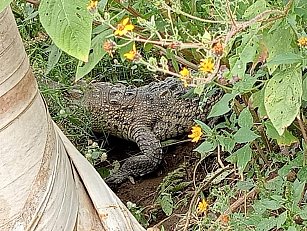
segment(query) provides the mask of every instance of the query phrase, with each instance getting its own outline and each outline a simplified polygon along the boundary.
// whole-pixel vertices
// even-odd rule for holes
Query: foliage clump
[[[203,162],[210,155],[215,153],[217,166],[213,173],[202,181],[193,181],[194,194],[184,198],[190,201],[187,212],[178,223],[178,230],[306,230],[307,210],[306,192],[307,168],[307,137],[306,133],[307,81],[306,69],[307,51],[307,3],[303,0],[279,0],[275,1],[263,0],[204,0],[200,1],[160,0],[145,1],[95,0],[78,0],[75,7],[65,7],[61,4],[51,4],[60,0],[42,1],[38,11],[42,24],[54,42],[50,47],[47,73],[56,73],[59,64],[63,63],[61,49],[80,60],[75,73],[75,79],[88,78],[92,79],[97,71],[108,73],[108,68],[118,65],[128,66],[115,81],[137,82],[143,79],[125,78],[126,69],[142,76],[142,66],[147,67],[146,76],[154,75],[161,79],[165,75],[170,75],[180,79],[186,87],[191,88],[200,97],[203,107],[212,88],[221,88],[224,94],[220,101],[213,107],[208,117],[213,119],[223,117],[223,121],[212,126],[196,120],[190,138],[200,144],[195,150]],[[159,189],[159,195],[156,201],[167,216],[173,215],[175,206],[174,191],[168,191],[167,187],[175,188],[176,185],[166,183],[169,175]],[[55,31],[52,26],[58,18],[45,12],[54,12],[73,16],[61,19],[68,22],[64,26]],[[179,177],[178,185],[185,184],[177,191],[184,191],[189,184]],[[194,176],[198,174],[196,164]],[[210,191],[205,197],[204,191]],[[204,211],[199,213],[197,208]]]

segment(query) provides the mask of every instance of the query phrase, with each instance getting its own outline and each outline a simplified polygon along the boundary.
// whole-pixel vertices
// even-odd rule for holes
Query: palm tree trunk
[[[31,70],[28,59],[13,16],[10,8],[6,8],[0,15],[0,230],[53,230],[57,231],[88,230],[144,230],[117,197],[107,186],[93,168],[75,148],[52,121],[45,104],[38,90],[36,81]]]

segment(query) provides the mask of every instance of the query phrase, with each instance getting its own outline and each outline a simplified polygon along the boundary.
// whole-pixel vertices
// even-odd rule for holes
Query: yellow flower
[[[123,19],[117,26],[117,29],[115,30],[114,35],[118,35],[120,36],[124,35],[130,31],[132,31],[134,29],[134,25],[129,22],[131,20],[128,18]]]
[[[307,45],[307,37],[302,37],[298,39],[298,45],[302,47],[306,47]]]
[[[193,133],[189,135],[187,136],[192,139],[192,142],[198,142],[203,134],[201,129],[200,126],[196,125],[197,126],[193,126],[191,132]]]
[[[179,72],[181,76],[182,75],[184,77],[188,77],[190,74],[189,70],[185,67]]]
[[[135,44],[133,44],[133,49],[127,53],[124,54],[124,57],[129,60],[134,61],[132,60],[137,60],[140,56],[137,51],[136,48]]]
[[[199,70],[205,73],[212,73],[214,70],[214,62],[212,58],[208,58],[204,59],[201,59],[201,62],[199,66]]]
[[[205,213],[207,210],[209,205],[208,204],[207,202],[203,197],[202,201],[200,201],[197,208],[197,212],[201,213]]]
[[[181,76],[180,79],[183,83],[184,87],[187,87],[188,85],[188,78],[190,75],[190,74],[189,70],[185,67],[179,72]]]
[[[88,5],[87,8],[89,11],[92,11],[96,10],[98,4],[98,0],[91,0]]]

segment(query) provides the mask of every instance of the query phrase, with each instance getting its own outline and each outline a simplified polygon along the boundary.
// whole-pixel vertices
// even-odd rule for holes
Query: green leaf
[[[253,118],[248,108],[246,108],[242,110],[239,116],[238,120],[238,124],[240,127],[244,127],[249,129],[252,128],[253,124]]]
[[[62,52],[56,45],[52,44],[49,48],[50,48],[50,52],[48,57],[47,68],[45,75],[47,75],[55,66],[58,62],[61,56]]]
[[[277,55],[273,58],[266,64],[269,66],[285,64],[293,64],[297,63],[302,62],[303,57],[297,54],[293,53],[282,53],[284,54],[279,54]]]
[[[120,55],[122,62],[123,62],[127,59],[124,56],[125,53],[127,53],[133,49],[133,44],[135,43],[131,42],[129,43],[124,46],[122,46],[117,50]],[[125,40],[120,40],[118,43],[118,45],[122,45],[123,44],[128,42]]]
[[[12,0],[1,0],[0,3],[0,12],[1,12],[9,5]]]
[[[246,127],[244,127],[240,128],[234,135],[234,138],[235,142],[239,143],[243,143],[250,142],[254,140],[259,137],[259,136],[252,131],[250,129]]]
[[[267,116],[267,115],[264,103],[264,88],[252,94],[251,98],[250,98],[253,108],[258,108],[258,114],[260,118]]]
[[[275,210],[276,210],[282,207],[282,204],[280,202],[273,200],[267,199],[263,199],[260,201],[261,205],[263,205],[266,209]]]
[[[111,31],[112,30],[104,28],[107,29],[98,35],[92,40],[91,51],[92,51],[89,56],[88,62],[84,63],[80,61],[78,64],[77,68],[75,81],[77,81],[90,72],[103,57],[106,53],[106,52],[103,48],[103,43],[106,39],[107,36],[110,35]]]
[[[42,24],[46,31],[52,39],[55,45],[70,55],[82,61],[87,62],[90,48],[91,41],[92,23],[92,17],[86,8],[86,1],[82,0],[45,0],[40,2],[39,10],[40,20]]]
[[[293,188],[294,192],[293,197],[293,205],[298,205],[300,202],[302,198],[302,195],[304,191],[305,186],[305,182],[301,182],[297,179],[296,179],[293,184]]]
[[[254,85],[257,79],[257,78],[250,76],[252,75],[245,74],[239,81],[234,84],[232,91],[232,93],[235,93],[242,94],[250,92]]]
[[[222,151],[232,152],[233,149],[235,145],[235,141],[232,137],[228,136],[220,135],[221,136],[217,136],[217,138],[222,148]]]
[[[173,207],[173,202],[171,194],[167,193],[163,193],[160,200],[159,201],[162,209],[164,213],[168,216],[170,216],[172,213],[173,209],[174,205]]]
[[[229,59],[230,67],[230,71],[228,75],[228,78],[232,78],[234,76],[238,76],[241,80],[244,76],[246,71],[247,63],[252,62],[254,61],[259,45],[258,41],[257,36],[255,36],[253,32],[249,33],[246,33],[242,35],[242,40],[241,45],[237,48],[236,53],[236,55],[234,55]]]
[[[304,166],[299,170],[298,175],[299,176],[297,176],[299,180],[303,182],[304,181],[306,181],[307,183],[307,166]]]
[[[288,227],[287,231],[298,231],[295,226],[291,226],[289,227]]]
[[[234,99],[236,95],[237,94],[232,94],[226,93],[220,100],[220,101],[215,104],[212,108],[208,116],[208,118],[214,117],[218,116],[223,115],[230,111],[232,109],[229,106],[230,101]]]
[[[194,89],[194,93],[200,96],[201,96],[205,88],[205,84],[197,84],[197,85]]]
[[[298,69],[294,69],[290,67],[289,69],[284,71],[280,71],[273,76],[268,82],[265,88],[264,98],[264,102],[267,113],[273,125],[279,134],[282,135],[287,127],[292,123],[298,114],[301,105],[302,87],[302,72]]]
[[[303,82],[303,90],[302,99],[305,101],[307,101],[307,76],[306,76]]]
[[[242,174],[248,163],[251,159],[252,155],[252,150],[249,146],[249,144],[247,144],[241,148],[234,153],[230,156],[226,158],[226,160],[232,163],[236,163],[239,169],[239,172]]]
[[[268,63],[276,57],[281,54],[290,53],[296,53],[294,47],[293,49],[291,41],[295,40],[295,35],[294,35],[292,30],[290,26],[285,25],[284,21],[276,21],[270,30],[267,30],[267,31],[263,33],[263,40],[265,44],[268,49],[269,53],[267,61]],[[268,69],[270,74],[272,74],[278,67],[278,65],[272,64],[267,64]]]
[[[279,145],[290,145],[294,143],[298,142],[298,139],[290,132],[286,129],[284,133],[281,135],[279,135],[277,131],[269,120],[264,123],[266,128],[266,133],[268,136],[269,137],[276,140]]]
[[[266,10],[267,9],[266,5],[266,1],[264,0],[259,0],[249,6],[246,10],[243,15],[243,18],[250,19],[258,15],[262,12]]]
[[[204,132],[204,133],[208,135],[212,135],[213,132],[211,128],[203,122],[198,120],[195,120],[195,121],[201,128]]]
[[[106,6],[108,2],[108,0],[100,0],[98,4],[98,7],[99,11],[104,12]]]
[[[236,187],[240,190],[248,191],[254,187],[255,187],[255,184],[252,179],[248,179],[245,181],[238,181],[236,185]]]
[[[302,210],[301,210],[299,214],[302,219],[307,220],[307,205],[305,205]]]
[[[203,158],[206,157],[206,154],[214,150],[217,146],[218,145],[214,142],[210,141],[205,141],[195,149],[193,150],[196,151],[201,154],[202,159]]]

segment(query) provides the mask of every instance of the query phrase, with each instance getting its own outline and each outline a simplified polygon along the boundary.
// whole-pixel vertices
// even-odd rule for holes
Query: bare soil
[[[190,142],[189,142],[178,145],[170,146],[164,149],[164,159],[157,171],[141,178],[135,179],[135,184],[133,184],[128,180],[115,189],[113,189],[121,200],[126,204],[129,201],[134,203],[138,206],[145,208],[144,213],[145,215],[150,216],[151,211],[156,211],[156,219],[150,219],[150,227],[158,223],[163,224],[165,230],[170,231],[175,230],[175,225],[179,222],[179,217],[173,216],[169,218],[160,210],[155,210],[154,200],[157,194],[157,188],[167,174],[175,170],[184,162],[186,166],[187,177],[190,181],[192,178],[194,167],[196,163],[199,159],[192,150],[197,146]],[[113,148],[109,155],[113,159],[121,160],[126,158],[131,155],[137,154],[139,150],[135,144],[133,143],[116,138],[108,138],[109,142],[108,146]],[[207,171],[205,166],[200,166],[200,172],[204,174],[199,174],[198,178],[204,177]],[[182,214],[186,213],[188,206],[177,209],[178,213]],[[166,217],[167,219],[163,221]]]

